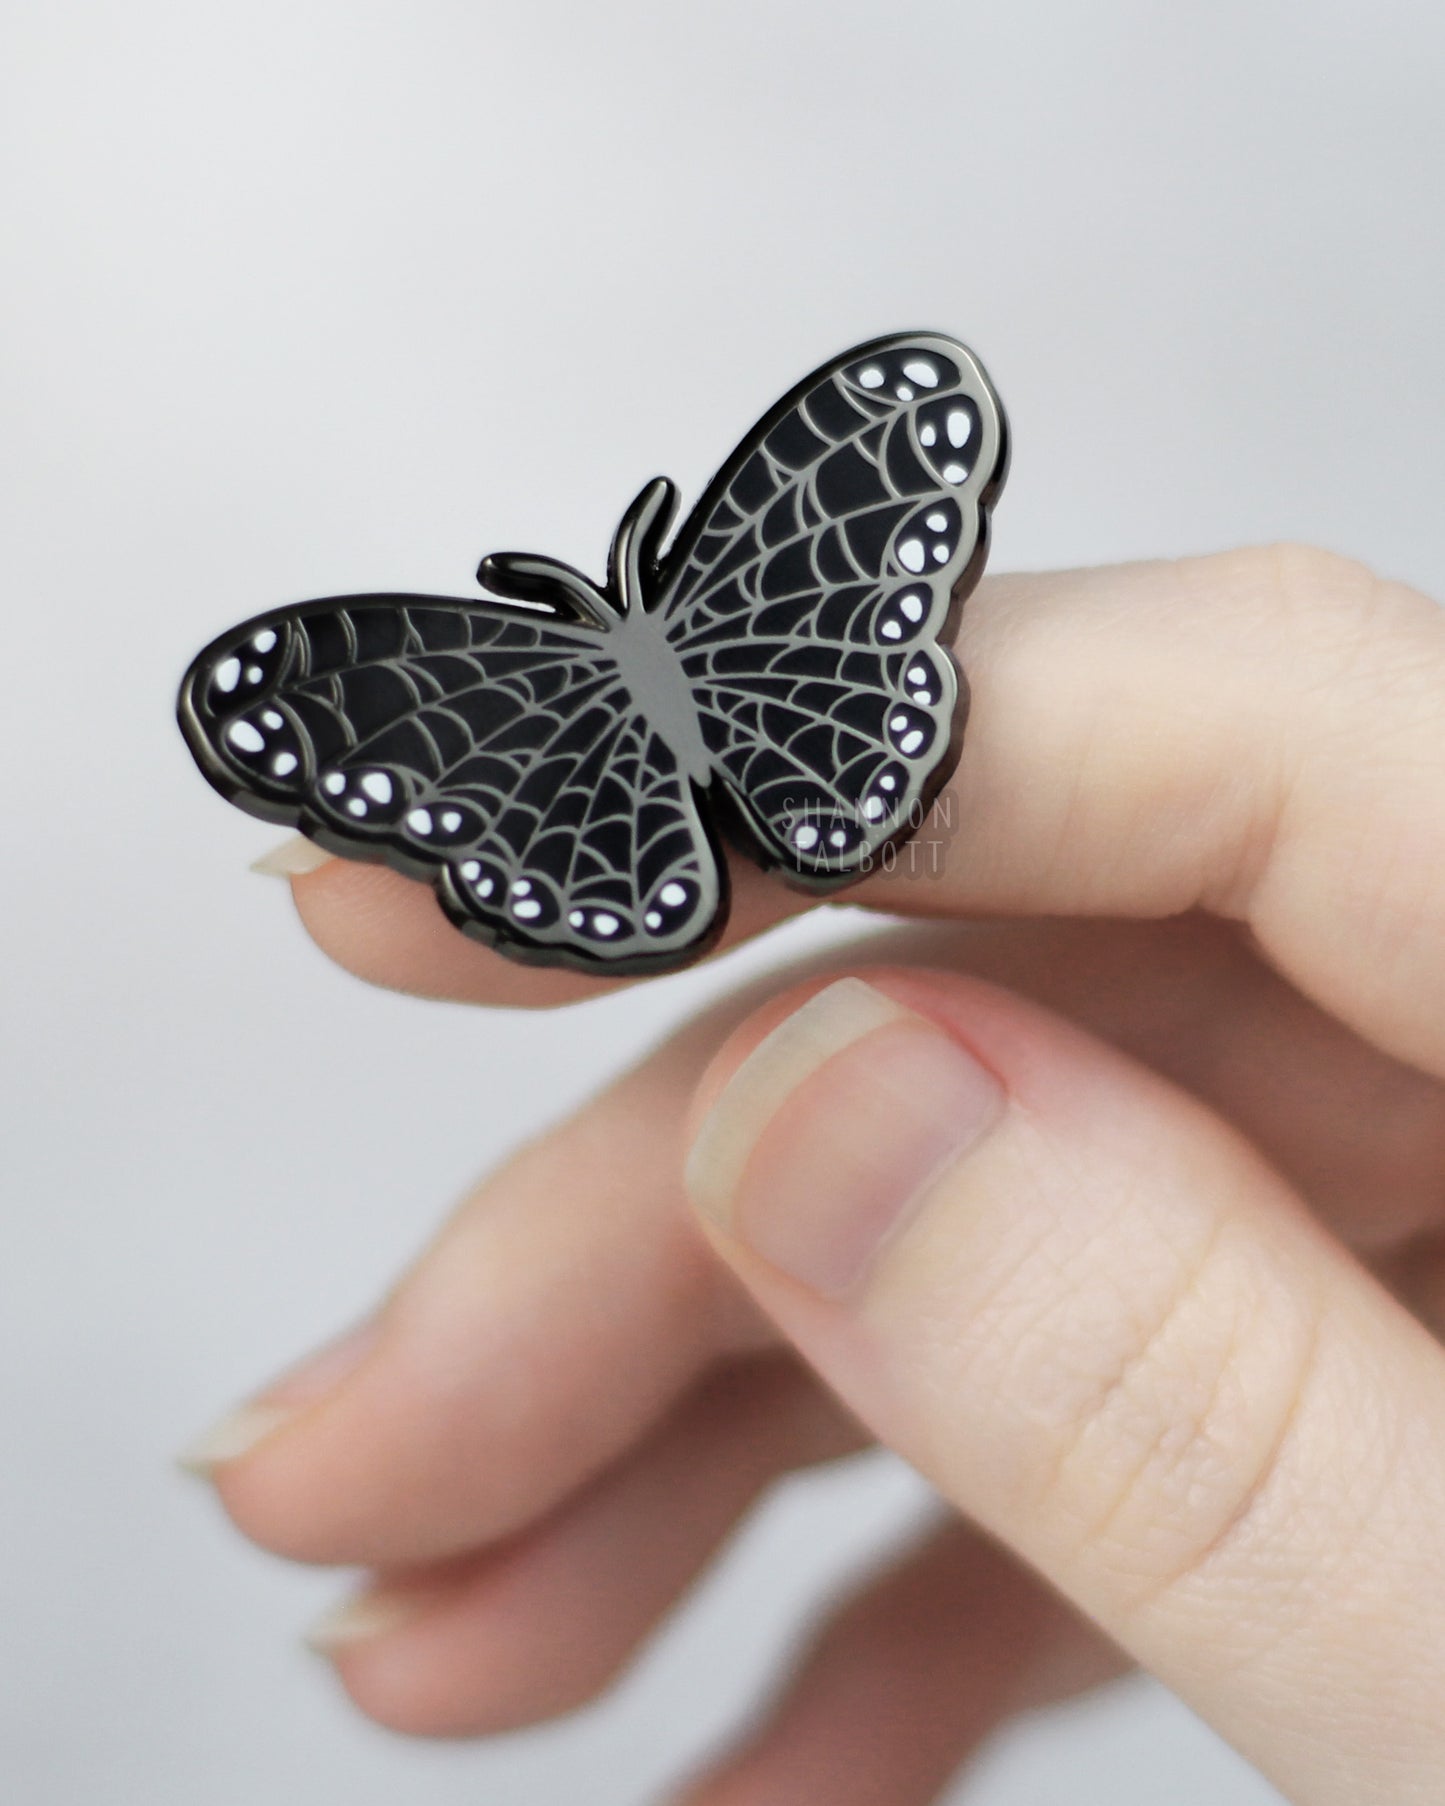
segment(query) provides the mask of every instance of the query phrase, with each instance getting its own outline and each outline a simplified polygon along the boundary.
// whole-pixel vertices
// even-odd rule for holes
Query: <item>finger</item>
[[[373,1720],[416,1735],[497,1732],[569,1711],[603,1691],[700,1571],[768,1483],[790,1468],[832,1459],[861,1447],[867,1433],[791,1358],[774,1355],[730,1366],[706,1377],[666,1423],[621,1462],[518,1536],[432,1572],[388,1574],[313,1634],[313,1643],[332,1658],[351,1697]]]
[[[1168,1684],[1304,1806],[1433,1798],[1445,1765],[1445,1727],[1436,1708],[1445,1673],[1438,1627],[1445,1604],[1445,1352],[1328,1236],[1251,1147],[1181,1090],[1037,1007],[971,980],[899,971],[826,987],[739,1060],[745,1029],[707,1084],[713,1103],[690,1156],[691,1185],[720,1250],[801,1352],[858,1415]]]
[[[1445,1227],[1445,1086],[1366,1042],[1289,986],[1230,926],[1197,912],[1156,923],[1043,921],[921,927],[880,938],[860,949],[864,958],[965,971],[1033,998],[1144,1062],[1206,1101],[1260,1147],[1308,1199],[1313,1209],[1353,1247],[1373,1254]]]
[[[345,969],[370,982],[419,996],[507,1007],[552,1007],[616,990],[619,980],[593,978],[570,970],[524,966],[463,935],[441,913],[430,885],[407,879],[386,868],[334,858],[292,880],[292,890],[302,922],[324,951]],[[749,863],[730,859],[730,945],[809,907],[806,898],[780,888]]]
[[[1445,614],[1427,599],[1342,559],[1299,548],[1277,548],[1073,573],[986,579],[963,612],[958,651],[974,694],[967,740],[956,776],[898,869],[862,885],[853,900],[934,915],[1014,913],[1167,916],[1200,904],[1251,926],[1272,958],[1314,998],[1402,1057],[1445,1070],[1445,964],[1433,956],[1445,926],[1445,890],[1433,881],[1445,858]],[[424,955],[407,951],[425,895],[343,866],[297,881],[306,924],[323,947],[372,980],[482,1001],[556,1001],[581,991],[558,974],[517,974],[455,937],[430,940]],[[744,881],[735,937],[798,905],[776,882],[758,892]]]
[[[948,1524],[929,1535],[828,1617],[797,1665],[793,1679],[765,1719],[678,1796],[677,1806],[873,1806],[928,1806],[989,1734],[1017,1712],[1068,1698],[1126,1670],[1127,1659],[1004,1552],[960,1524]]]
[[[329,1562],[392,1563],[436,1560],[515,1530],[618,1456],[718,1354],[771,1338],[731,1280],[701,1246],[680,1204],[680,1123],[701,1069],[734,1022],[778,985],[776,977],[692,1026],[572,1120],[533,1144],[469,1199],[388,1301],[359,1364],[338,1375],[330,1356],[273,1387],[241,1412],[242,1436],[222,1426],[219,1462],[203,1454],[238,1525],[257,1541],[288,1555]],[[979,928],[948,948],[981,975],[1022,984],[1232,1114],[1346,1231],[1371,1247],[1438,1221],[1445,1192],[1445,1115],[1436,1085],[1372,1049],[1299,998],[1219,925],[1199,919],[1157,924],[999,924]],[[912,930],[893,942],[919,956],[944,950]]]
[[[649,1429],[714,1357],[772,1339],[748,1301],[712,1258],[680,1208],[677,1147],[682,1093],[696,1077],[717,1040],[684,1035],[558,1128],[520,1150],[447,1224],[357,1339],[347,1338],[340,1372],[330,1350],[288,1374],[200,1439],[185,1461],[213,1479],[233,1520],[253,1540],[297,1560],[372,1565],[436,1560],[509,1534],[600,1469]]]

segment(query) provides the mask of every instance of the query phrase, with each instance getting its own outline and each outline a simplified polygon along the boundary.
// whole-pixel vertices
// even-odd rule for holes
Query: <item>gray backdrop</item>
[[[1014,474],[996,525],[1001,568],[1176,552],[1282,535],[1315,539],[1442,589],[1442,16],[1437,6],[1233,0],[1211,6],[747,0],[729,5],[418,0],[12,1],[0,26],[4,565],[4,1192],[0,1278],[0,1792],[28,1805],[464,1802],[638,1802],[732,1723],[780,1660],[799,1605],[921,1503],[910,1476],[878,1460],[783,1490],[616,1694],[565,1724],[476,1746],[408,1744],[360,1722],[292,1634],[338,1587],[248,1550],[169,1456],[214,1411],[367,1304],[470,1177],[735,973],[847,925],[822,915],[721,966],[644,986],[561,1018],[463,1011],[371,992],[329,967],[296,927],[283,889],[244,872],[274,835],[220,805],[193,771],[170,721],[173,685],[191,649],[231,620],[285,598],[371,587],[465,591],[480,552],[530,545],[596,568],[621,505],[660,468],[692,494],[758,408],[819,358],[855,338],[913,323],[956,329],[985,355],[1016,426]],[[958,1802],[1256,1803],[1273,1797],[1180,1708],[1139,1683],[1021,1727],[958,1789]]]

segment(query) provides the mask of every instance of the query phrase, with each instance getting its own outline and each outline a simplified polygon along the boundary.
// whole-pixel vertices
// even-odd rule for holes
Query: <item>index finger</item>
[[[965,609],[956,649],[974,697],[957,773],[896,865],[845,894],[847,900],[886,910],[943,917],[1004,913],[1162,917],[1200,906],[1248,926],[1271,959],[1308,995],[1393,1054],[1445,1074],[1445,881],[1445,613],[1427,597],[1333,554],[1288,545],[1091,570],[985,578]],[[484,1003],[551,1004],[609,989],[608,982],[517,967],[454,932],[423,889],[393,874],[332,863],[294,885],[305,925],[331,957],[374,982]],[[738,860],[728,945],[810,905]]]

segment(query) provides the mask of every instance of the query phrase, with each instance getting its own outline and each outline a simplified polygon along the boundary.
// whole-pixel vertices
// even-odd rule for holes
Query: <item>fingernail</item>
[[[333,856],[302,835],[296,834],[281,842],[252,863],[249,868],[253,873],[286,878],[300,876],[314,871],[329,862]]]
[[[423,1601],[395,1592],[366,1590],[328,1610],[303,1635],[303,1642],[316,1652],[327,1656],[396,1628],[418,1615]]]
[[[884,1244],[904,1225],[934,1179],[986,1135],[1004,1109],[1005,1096],[999,1080],[945,1030],[856,978],[844,978],[816,994],[762,1040],[734,1073],[703,1123],[686,1166],[687,1185],[697,1208],[766,1261],[813,1291],[839,1298],[862,1282]]]
[[[176,1458],[178,1465],[186,1471],[203,1478],[209,1478],[219,1466],[244,1454],[294,1415],[294,1409],[287,1407],[248,1404],[234,1409],[212,1424],[181,1451]]]
[[[358,1365],[375,1340],[379,1324],[370,1319],[339,1336],[283,1374],[262,1395],[226,1413],[186,1446],[176,1458],[179,1467],[202,1478],[212,1478],[217,1468],[244,1455],[306,1407],[326,1395]]]

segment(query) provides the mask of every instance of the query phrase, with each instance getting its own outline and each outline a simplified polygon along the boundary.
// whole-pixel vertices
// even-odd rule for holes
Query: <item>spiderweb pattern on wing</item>
[[[862,860],[914,817],[952,728],[959,683],[951,659],[935,641],[948,613],[951,588],[975,552],[980,527],[976,495],[989,475],[987,450],[997,446],[990,395],[933,341],[922,339],[826,369],[754,445],[746,443],[712,507],[684,529],[666,575],[659,610],[682,663],[714,763],[770,856],[815,879],[854,876]]]
[[[641,717],[610,656],[605,635],[584,626],[494,603],[384,596],[338,599],[276,614],[213,648],[202,684],[207,732],[247,792],[293,820],[435,877],[444,906],[458,920],[481,924],[495,937],[657,953],[696,937],[714,867],[706,832],[671,751]]]

